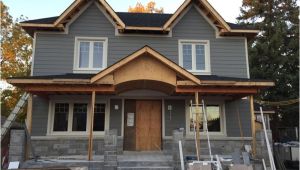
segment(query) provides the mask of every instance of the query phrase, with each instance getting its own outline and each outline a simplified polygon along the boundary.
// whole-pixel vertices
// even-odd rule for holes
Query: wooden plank
[[[176,87],[176,93],[193,93],[197,92],[205,94],[255,94],[259,91],[257,89],[252,87],[246,88],[247,87],[242,88],[234,87],[202,87],[188,88]]]
[[[33,98],[32,94],[29,94],[27,101],[27,116],[26,114],[27,128],[30,135],[32,131],[32,103],[33,105],[32,100],[32,96]]]
[[[32,94],[29,94],[27,101],[27,107],[26,122],[27,128],[29,135],[31,135],[32,129],[32,103],[33,105],[32,100],[32,96],[33,98]],[[25,154],[26,152],[25,156],[25,158],[27,161],[30,157],[30,143],[26,142],[26,147],[25,151],[26,149]]]
[[[114,72],[114,76],[115,84],[116,85],[126,82],[136,81],[141,80],[150,80],[164,83],[169,84],[175,87],[176,85],[176,75],[175,71],[167,67],[162,63],[158,60],[146,54],[144,54],[144,55],[125,65]]]
[[[136,150],[141,151],[146,151],[161,150],[161,133],[162,129],[161,120],[161,101],[153,100],[137,100],[136,103],[137,120],[136,127]]]
[[[165,65],[173,70],[177,73],[183,76],[197,84],[200,85],[200,80],[192,74],[165,57],[160,54],[154,50],[147,46],[145,46],[145,47],[141,49],[126,57],[120,61],[111,66],[97,74],[93,77],[91,79],[91,83],[93,83],[98,80],[107,75],[113,72],[126,64],[131,61],[144,54],[148,53],[148,55],[153,57],[157,59],[161,62],[165,64]]]
[[[90,84],[90,80],[88,79],[8,79],[7,82],[11,84],[43,84]]]
[[[191,2],[191,0],[185,0],[183,3],[175,12],[168,20],[165,24],[164,23],[163,29],[168,29],[171,25],[184,10]]]
[[[57,18],[53,25],[56,26],[61,23],[64,19],[68,17],[68,14],[69,16],[71,12],[74,11],[74,10],[77,6],[83,2],[87,2],[83,0],[78,0],[74,1],[59,17],[60,18]]]
[[[118,24],[122,27],[120,28],[125,28],[126,26],[125,24],[119,17],[111,7],[105,0],[98,0],[105,8],[112,17],[117,23]]]
[[[196,114],[196,135],[197,149],[196,147],[197,151],[197,160],[200,160],[200,129],[199,131],[200,125],[199,127],[200,119],[200,114],[199,99],[198,92],[195,92],[195,102],[196,106],[195,110]]]
[[[165,30],[161,27],[142,27],[130,26],[126,26],[125,29],[128,30],[143,30],[158,31],[163,31]]]
[[[254,99],[253,95],[250,95],[250,104],[251,120],[251,126],[252,142],[252,150],[253,156],[256,156],[256,136],[255,121],[254,105]]]
[[[46,86],[44,85],[29,85],[31,86],[26,86],[23,88],[25,91],[32,92],[94,92],[92,91],[99,92],[114,93],[115,91],[115,90],[114,86],[93,86],[74,86],[76,85],[72,86],[52,85]]]
[[[124,113],[124,141],[123,146],[124,150],[129,151],[135,151],[136,149],[136,101],[134,100],[125,100]],[[127,123],[127,119],[129,114],[133,114],[134,118],[134,121],[132,126],[128,126]]]
[[[94,113],[95,97],[95,91],[93,91],[91,96],[90,111],[89,109],[90,115],[89,113],[90,117],[90,120],[89,118],[90,124],[89,133],[89,137],[88,152],[88,159],[89,161],[92,160],[93,146],[93,135],[94,119]]]

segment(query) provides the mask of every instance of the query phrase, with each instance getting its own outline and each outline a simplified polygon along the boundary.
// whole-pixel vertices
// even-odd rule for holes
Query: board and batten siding
[[[107,65],[109,66],[146,45],[151,47],[176,63],[178,63],[178,39],[205,40],[210,40],[210,45],[211,69],[211,74],[220,76],[243,77],[247,77],[247,69],[245,51],[245,38],[216,38],[215,31],[213,28],[193,6],[189,10],[175,26],[172,31],[172,37],[134,36],[115,36],[115,30],[112,24],[104,15],[94,3],[93,3],[70,25],[68,34],[42,33],[36,33],[36,40],[33,76],[34,75],[50,75],[70,73],[73,72],[75,36],[92,37],[108,37],[108,54]]]

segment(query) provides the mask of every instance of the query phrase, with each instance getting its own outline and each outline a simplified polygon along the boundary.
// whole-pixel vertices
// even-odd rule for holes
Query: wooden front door
[[[157,150],[161,150],[162,123],[162,114],[161,101],[157,100],[125,100],[124,127],[124,150],[147,151]]]

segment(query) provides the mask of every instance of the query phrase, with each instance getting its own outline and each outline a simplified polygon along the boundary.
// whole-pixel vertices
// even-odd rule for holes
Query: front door
[[[161,150],[162,130],[162,124],[161,126],[162,118],[162,114],[161,101],[157,100],[125,100],[124,117],[124,150],[145,151]]]

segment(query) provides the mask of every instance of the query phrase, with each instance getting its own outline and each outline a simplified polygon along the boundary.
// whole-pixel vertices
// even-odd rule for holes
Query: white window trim
[[[48,123],[47,135],[60,136],[65,136],[63,135],[72,136],[86,136],[89,134],[90,126],[90,101],[86,100],[74,100],[68,99],[64,100],[58,99],[54,99],[56,100],[50,100],[49,103]],[[68,123],[68,127],[67,131],[53,131],[54,123],[55,107],[55,103],[67,103],[69,104]],[[74,103],[82,103],[87,104],[87,116],[86,131],[72,131],[73,117],[73,111]],[[105,104],[105,114],[104,131],[93,131],[93,134],[98,135],[104,136],[106,130],[110,129],[109,128],[109,103],[105,101],[101,101],[97,100],[96,99],[95,104]]]
[[[178,42],[178,48],[179,64],[182,68],[183,66],[183,61],[182,44],[197,44],[195,43],[203,44],[205,48],[205,70],[196,70],[196,61],[195,63],[196,58],[196,54],[195,45],[192,45],[192,70],[187,70],[190,72],[196,75],[209,75],[211,74],[211,70],[210,53],[210,44],[209,40],[193,40],[183,39],[179,39]]]
[[[219,105],[220,111],[220,125],[221,131],[219,132],[210,132],[209,130],[209,135],[212,136],[225,137],[226,135],[226,122],[225,107],[225,103],[223,102],[209,102],[205,105]],[[190,110],[189,104],[190,104],[187,100],[186,103],[186,133],[187,138],[194,138],[194,132],[192,131],[190,131]],[[204,132],[200,132],[200,135],[205,136],[206,139],[206,133]]]
[[[74,58],[73,69],[73,73],[97,73],[107,67],[107,60],[108,42],[108,38],[106,37],[85,37],[77,36],[75,37],[74,50]],[[102,41],[103,43],[103,68],[79,68],[79,52],[80,54],[79,47],[80,41],[87,41],[91,42],[96,41]],[[92,52],[93,50],[91,46],[90,45],[89,52],[89,65],[90,67],[93,63],[93,59]]]

